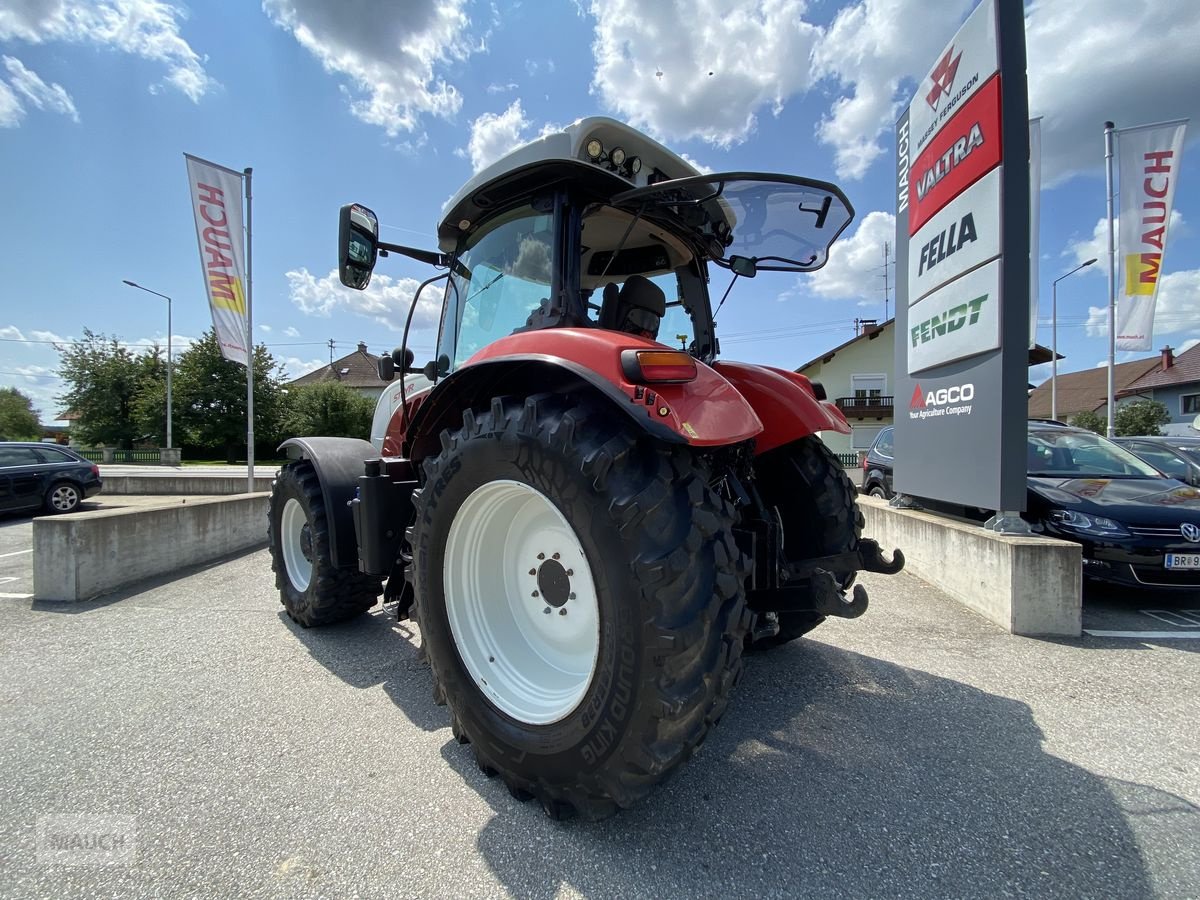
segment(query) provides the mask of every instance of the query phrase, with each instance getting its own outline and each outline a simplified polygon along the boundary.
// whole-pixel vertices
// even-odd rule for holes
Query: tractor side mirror
[[[397,347],[391,352],[391,360],[395,368],[406,374],[412,374],[422,372],[422,369],[414,366],[414,352],[409,348],[405,347],[401,356],[401,348]]]
[[[732,272],[736,275],[743,277],[752,278],[756,276],[757,272],[757,263],[756,259],[735,255],[729,257],[729,265]]]
[[[347,204],[341,207],[339,222],[339,276],[343,286],[362,291],[368,286],[378,253],[378,220],[373,211],[359,204]]]
[[[441,354],[436,361],[431,361],[424,366],[421,372],[429,381],[433,381],[448,374],[450,365],[450,358],[445,354]]]

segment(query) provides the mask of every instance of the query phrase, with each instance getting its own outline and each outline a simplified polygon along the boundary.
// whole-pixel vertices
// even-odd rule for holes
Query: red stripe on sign
[[[909,173],[909,233],[910,237],[947,204],[1002,161],[1000,112],[1002,108],[999,73],[990,78],[942,128],[917,158]]]

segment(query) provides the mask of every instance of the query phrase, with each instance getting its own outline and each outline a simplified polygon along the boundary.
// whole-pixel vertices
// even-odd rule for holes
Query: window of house
[[[1185,415],[1194,414],[1200,414],[1200,394],[1181,395],[1181,414]]]
[[[856,405],[870,405],[878,402],[879,398],[885,395],[886,389],[886,375],[882,374],[851,375],[851,391]]]

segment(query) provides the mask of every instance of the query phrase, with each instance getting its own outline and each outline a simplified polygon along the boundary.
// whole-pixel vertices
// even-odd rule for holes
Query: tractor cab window
[[[477,352],[497,339],[531,326],[549,301],[553,250],[552,217],[526,207],[497,218],[471,237],[458,258],[461,267],[453,277],[443,319],[438,353],[451,359],[451,369],[457,368]]]

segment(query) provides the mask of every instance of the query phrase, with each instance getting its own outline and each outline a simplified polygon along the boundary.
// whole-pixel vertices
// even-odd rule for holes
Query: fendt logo
[[[909,419],[922,419],[939,416],[970,415],[974,396],[974,383],[967,383],[925,392],[918,383],[915,387],[910,403]]]
[[[952,44],[931,73],[932,87],[926,98],[930,107],[936,112],[941,99],[950,95],[963,51],[954,56],[954,47]]]

